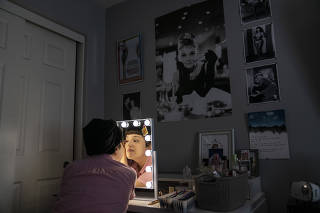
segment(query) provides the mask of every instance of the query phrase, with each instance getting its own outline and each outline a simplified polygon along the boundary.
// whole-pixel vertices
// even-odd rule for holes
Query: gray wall
[[[95,5],[93,1],[89,0],[9,0],[31,11],[48,18],[59,24],[82,34],[86,36],[86,42],[85,81],[85,101],[84,105],[85,109],[84,121],[85,123],[94,117],[104,117],[104,70],[105,48],[104,50],[105,42],[105,9],[97,5]]]
[[[225,0],[224,4],[226,23],[226,28],[231,74],[231,84],[233,107],[233,116],[210,119],[163,123],[155,123],[155,141],[158,152],[158,168],[160,173],[167,172],[181,172],[185,164],[191,165],[195,172],[197,160],[197,132],[203,130],[209,130],[235,128],[235,149],[249,148],[247,125],[245,118],[247,112],[261,111],[277,109],[285,109],[291,159],[287,160],[262,160],[260,164],[263,190],[266,192],[271,212],[285,212],[285,205],[288,197],[290,181],[306,179],[311,181],[320,182],[319,157],[320,106],[319,59],[320,18],[319,14],[320,4],[318,0],[271,0],[272,14],[271,20],[274,24],[275,37],[281,96],[281,103],[248,105],[246,100],[246,84],[243,55],[242,30],[238,9],[238,0]],[[163,15],[197,1],[193,0],[129,0],[106,10],[106,53],[105,88],[105,118],[121,119],[121,94],[132,91],[140,90],[142,98],[142,110],[144,116],[156,118],[155,80],[155,47],[154,18]],[[117,77],[116,52],[116,40],[138,33],[142,32],[145,77],[143,82],[119,86]]]

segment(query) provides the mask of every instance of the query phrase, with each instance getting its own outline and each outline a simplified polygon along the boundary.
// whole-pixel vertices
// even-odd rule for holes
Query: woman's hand
[[[126,155],[125,142],[127,141],[122,141],[121,144],[122,148],[121,149],[123,153],[122,154],[122,159],[121,157],[120,162],[126,165],[128,165],[128,160]]]
[[[190,74],[190,80],[194,80],[200,73],[201,71],[201,67],[198,63],[194,68],[194,69]]]

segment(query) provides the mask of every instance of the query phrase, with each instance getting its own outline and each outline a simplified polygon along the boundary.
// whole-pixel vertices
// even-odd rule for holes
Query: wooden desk
[[[261,192],[257,194],[250,200],[247,200],[243,206],[235,210],[224,212],[227,213],[266,213],[268,212],[267,205],[264,193]],[[159,203],[158,203],[154,205],[149,205],[147,204],[151,201],[131,200],[129,203],[128,212],[133,213],[165,213],[174,212],[174,210],[172,209],[168,209],[160,208],[160,207]],[[196,207],[194,207],[194,208],[188,211],[188,213],[217,213],[217,212],[205,210],[200,209]]]

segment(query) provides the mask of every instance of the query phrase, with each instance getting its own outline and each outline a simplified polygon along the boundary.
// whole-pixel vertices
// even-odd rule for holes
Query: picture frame
[[[258,66],[246,69],[247,92],[247,96],[248,104],[255,104],[273,102],[280,102],[281,98],[280,95],[279,80],[277,68],[277,63],[272,63],[274,64],[269,64],[261,66]]]
[[[236,151],[240,166],[239,164],[239,166],[241,171],[249,171],[250,176],[257,177],[259,176],[259,153],[258,149],[241,149]]]
[[[137,119],[141,118],[141,95],[140,91],[136,91],[134,92],[122,94],[122,105],[121,103],[122,109],[122,119],[125,120],[130,120]]]
[[[250,174],[251,176],[258,177],[259,175],[259,150],[257,149],[249,149],[249,154],[250,166],[251,164],[250,169]]]
[[[125,39],[122,39],[117,41],[117,55],[119,82],[120,85],[124,84],[143,80],[142,46],[141,45],[141,35],[140,33],[138,34]]]
[[[250,27],[247,28],[243,30],[244,57],[245,63],[251,63],[253,62],[276,58],[276,48],[274,36],[274,32],[273,23],[268,23],[264,24],[261,24]]]
[[[247,0],[239,0],[239,10],[242,24],[246,24],[252,22],[264,19],[269,18],[272,16],[271,5],[270,0],[249,1]]]
[[[222,149],[223,151],[223,157],[224,155],[228,161],[229,159],[229,168],[231,168],[231,159],[235,152],[234,149],[234,129],[227,129],[225,130],[219,130],[205,131],[199,132],[199,167],[206,166],[208,166],[209,158],[209,151],[211,148],[218,149]]]

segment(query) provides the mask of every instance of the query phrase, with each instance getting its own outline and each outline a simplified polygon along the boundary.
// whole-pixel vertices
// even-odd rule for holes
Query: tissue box
[[[214,178],[210,176],[201,176],[196,179],[196,185],[195,183],[196,191],[196,196],[198,207],[203,209],[215,211],[228,211],[236,209],[240,207],[245,203],[249,193],[248,178],[247,174],[243,174],[238,176],[232,177],[228,177]]]

